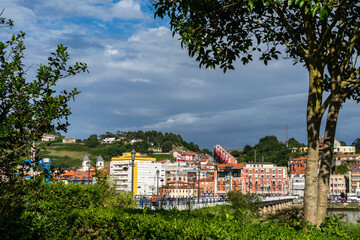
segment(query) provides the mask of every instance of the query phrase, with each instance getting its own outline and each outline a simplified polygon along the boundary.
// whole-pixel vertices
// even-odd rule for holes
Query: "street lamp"
[[[134,193],[134,163],[136,152],[134,149],[131,152],[132,168],[131,183],[131,191],[133,195]]]
[[[89,161],[87,162],[88,170],[88,184],[90,184],[90,174],[91,162]]]
[[[160,172],[158,168],[156,171],[156,186],[157,184],[156,188],[156,192],[157,200],[159,196],[158,197],[159,188],[158,190],[159,186],[159,174]]]

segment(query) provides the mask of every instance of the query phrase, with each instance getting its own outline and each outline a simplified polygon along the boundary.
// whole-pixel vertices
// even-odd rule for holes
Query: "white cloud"
[[[134,78],[129,80],[132,82],[137,83],[137,82],[144,83],[151,83],[151,80],[147,79],[139,78]]]
[[[119,51],[115,49],[109,49],[105,51],[105,55],[111,56],[114,55],[118,55],[119,53]]]
[[[197,88],[206,86],[205,85],[205,82],[203,80],[199,79],[189,78],[191,79],[182,79],[182,83],[183,82],[185,86],[189,87],[193,87]]]

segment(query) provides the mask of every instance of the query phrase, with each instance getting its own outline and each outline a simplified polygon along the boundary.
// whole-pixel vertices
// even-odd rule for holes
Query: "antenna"
[[[286,124],[286,147],[288,147],[288,124]]]
[[[228,150],[227,147],[227,136],[225,136],[225,146],[226,152]]]

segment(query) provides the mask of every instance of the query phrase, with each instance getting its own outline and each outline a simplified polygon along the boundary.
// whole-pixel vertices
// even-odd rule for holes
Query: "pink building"
[[[255,193],[267,195],[283,196],[289,194],[289,179],[286,167],[278,167],[275,163],[259,162],[253,162],[251,163],[246,163],[242,171],[242,176],[243,182],[242,187],[242,191],[248,193]]]

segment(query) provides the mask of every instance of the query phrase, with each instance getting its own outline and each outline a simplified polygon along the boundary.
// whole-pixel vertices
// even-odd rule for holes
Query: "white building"
[[[160,162],[156,162],[156,159],[151,157],[141,155],[140,153],[136,153],[134,162],[134,166],[132,166],[131,153],[123,153],[123,156],[112,157],[110,164],[110,176],[115,186],[117,191],[126,191],[130,192],[132,188],[131,184],[133,180],[133,195],[150,195],[157,194],[158,189],[165,183],[165,170],[163,166]],[[132,178],[132,168],[133,167],[134,175]]]
[[[96,161],[96,169],[100,169],[99,170],[104,168],[104,159],[100,156],[99,156]]]
[[[305,178],[303,174],[296,175],[292,174],[290,178],[290,194],[294,196],[297,196],[302,198],[304,197],[305,185]]]
[[[340,196],[341,193],[346,193],[346,180],[344,175],[336,174],[332,174],[330,177],[329,191],[329,195],[332,196]]]
[[[86,155],[88,154],[86,154],[83,159],[82,162],[82,171],[84,172],[89,171],[90,165],[91,167],[91,162],[88,156]]]
[[[334,152],[351,153],[355,153],[355,146],[341,146],[341,143],[337,140],[335,138],[334,145]]]
[[[116,140],[116,138],[114,137],[108,137],[103,139],[100,141],[104,144],[110,143],[114,143]]]

